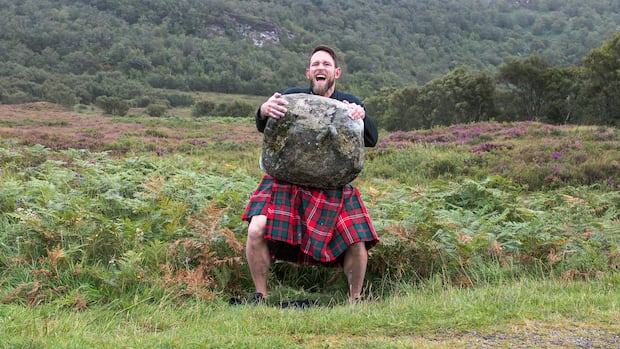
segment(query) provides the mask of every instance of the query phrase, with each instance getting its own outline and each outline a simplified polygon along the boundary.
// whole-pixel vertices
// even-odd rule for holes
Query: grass
[[[570,340],[577,340],[584,334],[590,333],[594,344],[605,346],[618,344],[620,327],[616,321],[620,316],[620,278],[616,276],[588,281],[564,281],[546,278],[511,280],[469,288],[446,287],[439,281],[430,280],[417,286],[401,285],[398,293],[389,298],[372,300],[355,306],[339,305],[305,309],[281,309],[269,306],[230,306],[223,302],[191,301],[179,308],[164,301],[156,304],[144,301],[121,305],[115,301],[83,312],[60,309],[52,304],[32,308],[14,305],[0,305],[0,348],[29,348],[33,347],[66,348],[357,348],[417,348],[516,347],[529,343],[528,347],[578,347]]]

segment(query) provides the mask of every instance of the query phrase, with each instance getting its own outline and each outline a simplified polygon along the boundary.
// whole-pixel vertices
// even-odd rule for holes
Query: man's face
[[[318,51],[311,56],[309,66],[306,71],[306,77],[310,80],[313,94],[319,95],[327,97],[331,96],[335,88],[335,81],[340,77],[341,69],[336,67],[333,59],[326,51]]]

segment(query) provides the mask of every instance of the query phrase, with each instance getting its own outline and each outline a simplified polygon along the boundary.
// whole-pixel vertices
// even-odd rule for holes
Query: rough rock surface
[[[364,141],[363,134],[364,126],[362,120],[351,120],[348,115],[348,110],[345,103],[329,98],[306,94],[291,94],[282,96],[289,102],[285,116],[279,119],[269,119],[265,128],[261,162],[263,169],[273,177],[296,184],[319,188],[334,188],[343,186],[356,178],[363,168],[364,162]]]

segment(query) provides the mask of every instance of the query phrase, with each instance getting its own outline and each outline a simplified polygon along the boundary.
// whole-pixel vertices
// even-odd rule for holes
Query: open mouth
[[[321,74],[317,75],[316,74],[315,80],[319,82],[324,81],[326,80],[326,76]]]

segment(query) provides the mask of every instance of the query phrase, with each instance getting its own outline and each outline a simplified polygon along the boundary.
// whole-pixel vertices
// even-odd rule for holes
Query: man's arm
[[[377,144],[378,140],[378,131],[376,125],[373,120],[366,115],[363,120],[364,124],[364,147],[373,147]]]
[[[280,118],[284,116],[286,112],[286,106],[289,102],[281,98],[282,94],[277,92],[258,108],[255,118],[256,120],[256,126],[259,132],[263,132],[266,126],[269,117]],[[288,90],[283,93],[286,94]]]
[[[364,147],[373,147],[377,145],[378,139],[378,130],[376,125],[374,121],[365,113],[366,111],[365,107],[361,100],[356,96],[352,94],[343,92],[337,90],[332,97],[341,101],[346,101],[349,103],[354,103],[360,106],[364,109]]]
[[[260,108],[259,108],[256,113],[255,120],[256,118],[256,126],[258,131],[262,133],[264,130],[266,126],[268,119],[269,118],[262,118],[260,114],[261,114]]]

